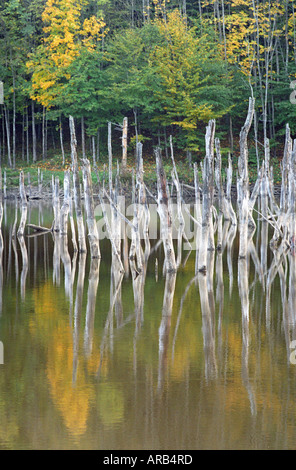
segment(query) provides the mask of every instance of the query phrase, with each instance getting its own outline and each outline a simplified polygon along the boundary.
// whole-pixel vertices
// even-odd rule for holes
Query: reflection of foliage
[[[59,409],[71,434],[78,436],[85,432],[90,403],[93,397],[93,391],[91,387],[87,385],[85,377],[80,368],[78,368],[75,383],[72,383],[73,367],[73,340],[70,327],[66,324],[59,327],[56,331],[52,341],[48,352],[47,375],[51,388],[52,398]]]
[[[97,349],[93,348],[92,355],[88,358],[86,363],[79,350],[77,353],[79,357],[79,362],[75,364],[76,354],[73,342],[73,331],[68,321],[68,317],[61,314],[63,303],[67,307],[62,291],[54,287],[50,281],[34,290],[35,317],[31,319],[30,328],[35,337],[42,338],[43,347],[47,349],[46,371],[54,404],[59,410],[70,433],[76,437],[80,436],[85,432],[91,405],[94,399],[94,386],[88,383],[86,373],[95,374],[100,360],[100,356]],[[115,387],[106,389],[104,385],[100,385],[98,393],[98,405],[100,415],[104,424],[109,425],[120,422],[124,414],[124,398],[122,392]],[[107,375],[107,362],[104,356],[101,365],[101,376]]]
[[[1,422],[0,431],[0,447],[5,446],[5,448],[11,448],[13,443],[19,432],[19,428],[16,415],[10,413],[10,409],[8,408],[6,403],[0,398],[0,424]]]
[[[35,311],[35,317],[31,321],[30,327],[32,332],[36,335],[42,335],[43,339],[43,343],[47,341],[47,375],[51,388],[52,397],[54,402],[60,411],[69,430],[74,435],[79,435],[85,432],[90,402],[92,398],[92,391],[91,387],[87,386],[85,376],[78,367],[75,384],[72,383],[73,369],[73,334],[67,317],[61,315],[62,297],[57,304],[53,299],[57,299],[57,293],[61,292],[48,282],[38,288],[34,291]],[[49,334],[49,330],[52,330],[52,334]],[[43,331],[45,335],[43,338]]]
[[[123,420],[124,414],[124,396],[122,392],[118,387],[111,386],[104,384],[100,384],[97,397],[98,411],[104,425],[109,426],[119,423]]]

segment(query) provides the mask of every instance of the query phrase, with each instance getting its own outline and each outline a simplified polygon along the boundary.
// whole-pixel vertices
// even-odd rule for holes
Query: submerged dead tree
[[[61,235],[67,235],[68,227],[68,218],[70,210],[70,173],[67,169],[64,173],[64,198],[60,213],[60,231]]]
[[[83,169],[82,167],[83,175],[84,193],[86,214],[88,230],[88,235],[90,247],[91,257],[94,258],[100,258],[101,256],[100,252],[99,237],[94,211],[94,205],[92,184],[90,163],[86,158],[83,161]]]
[[[172,229],[172,217],[166,178],[165,172],[163,166],[161,152],[160,148],[155,149],[156,165],[157,178],[158,198],[158,211],[160,219],[160,226],[161,236],[163,244],[165,256],[165,260],[166,272],[171,273],[176,272],[176,264],[175,253],[173,244]]]
[[[54,220],[53,226],[53,230],[56,232],[60,232],[60,216],[61,218],[60,210],[59,185],[59,178],[55,177],[54,181],[54,185],[53,192],[54,190],[53,200]]]
[[[79,252],[83,253],[87,251],[85,237],[85,231],[84,227],[83,218],[81,198],[80,185],[78,165],[77,150],[77,143],[75,129],[74,120],[72,116],[69,116],[70,133],[71,143],[71,153],[72,167],[73,179],[74,199],[76,215],[77,220],[78,238]]]
[[[19,237],[24,235],[25,228],[27,219],[27,215],[28,205],[24,182],[24,173],[22,170],[20,173],[19,182],[19,186],[21,202],[21,218],[19,226],[17,233],[18,238]]]
[[[208,249],[214,249],[213,242],[212,223],[211,219],[212,213],[213,193],[214,189],[213,182],[213,152],[215,128],[215,121],[211,120],[207,126],[205,139],[206,143],[206,153],[203,165],[203,183],[202,206],[202,223],[198,261],[198,271],[206,273],[207,269],[207,255]]]
[[[249,105],[247,117],[245,123],[240,132],[240,153],[238,161],[239,178],[237,182],[239,221],[239,231],[240,235],[239,244],[239,258],[246,258],[248,247],[248,231],[249,209],[249,184],[248,161],[248,136],[252,123],[254,112],[255,102],[254,98],[249,98]]]

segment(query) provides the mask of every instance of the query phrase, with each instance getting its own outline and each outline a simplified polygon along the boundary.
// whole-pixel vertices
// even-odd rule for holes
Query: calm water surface
[[[182,252],[182,264],[176,276],[164,278],[162,274],[163,249],[152,244],[145,276],[135,276],[130,270],[122,279],[112,262],[110,244],[106,241],[101,242],[102,260],[91,264],[88,256],[73,256],[71,240],[67,250],[49,234],[36,237],[25,237],[25,246],[11,236],[15,210],[7,201],[2,228],[4,246],[0,287],[1,291],[0,338],[4,347],[4,364],[0,366],[0,448],[5,449],[102,449],[106,450],[237,449],[294,449],[296,440],[296,366],[290,363],[290,341],[294,339],[295,299],[294,285],[295,259],[289,256],[268,287],[267,280],[274,257],[270,250],[261,248],[262,234],[259,229],[253,240],[255,249],[245,265],[237,262],[237,240],[221,254],[214,252],[211,258],[213,276],[195,276],[195,252]],[[29,221],[50,227],[53,217],[51,207],[30,204]],[[25,252],[28,257],[28,266],[24,261]],[[154,267],[158,259],[158,272]]]

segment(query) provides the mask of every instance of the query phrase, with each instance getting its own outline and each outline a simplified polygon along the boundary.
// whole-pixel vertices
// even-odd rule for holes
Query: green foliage
[[[59,139],[57,122],[61,116],[64,130],[70,113],[78,120],[83,117],[87,136],[95,136],[100,129],[102,145],[106,145],[107,122],[120,123],[126,115],[129,123],[129,149],[133,149],[137,133],[150,151],[154,145],[162,145],[169,135],[173,135],[175,147],[186,155],[186,150],[193,151],[193,160],[201,158],[204,151],[204,132],[209,119],[215,118],[224,147],[229,146],[229,127],[231,118],[236,147],[239,133],[245,119],[249,96],[253,92],[256,99],[256,115],[258,119],[258,140],[263,143],[263,101],[267,100],[267,124],[271,145],[281,145],[286,123],[290,125],[292,134],[296,134],[296,106],[290,102],[291,89],[289,84],[296,78],[295,53],[295,17],[291,2],[284,0],[257,3],[256,12],[252,0],[234,0],[224,3],[224,12],[221,2],[185,0],[150,0],[149,4],[140,0],[30,0],[0,0],[0,78],[4,83],[5,105],[2,110],[2,130],[5,126],[4,109],[10,122],[11,136],[3,139],[14,137],[20,152],[22,131],[27,109],[31,110],[30,98],[35,101],[37,136],[40,144],[43,108],[47,109],[48,126],[55,130],[54,138]],[[113,148],[121,152],[121,143],[117,133]],[[29,144],[31,147],[32,123],[29,111]],[[267,47],[273,30],[273,43]],[[267,91],[265,87],[266,74],[268,79]],[[16,127],[11,126],[14,116]],[[256,16],[259,22],[256,28]]]

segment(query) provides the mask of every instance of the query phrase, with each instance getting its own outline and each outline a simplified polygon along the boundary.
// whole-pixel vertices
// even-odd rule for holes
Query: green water
[[[19,241],[11,239],[11,230],[14,218],[14,207],[7,202],[2,228],[4,247],[2,264],[0,334],[4,349],[4,364],[0,364],[0,449],[82,449],[127,450],[248,449],[294,449],[296,440],[296,366],[289,362],[289,342],[294,339],[294,292],[288,277],[283,287],[277,274],[272,284],[269,309],[266,290],[251,258],[248,262],[247,290],[242,291],[238,284],[237,239],[232,252],[212,253],[213,282],[201,275],[195,277],[195,252],[184,252],[177,276],[167,284],[162,274],[163,255],[161,246],[150,254],[144,283],[141,287],[141,276],[134,278],[130,271],[122,278],[113,303],[115,286],[120,275],[111,271],[111,250],[108,241],[101,240],[102,260],[91,267],[89,257],[73,256],[69,240],[69,257],[61,256],[60,247],[50,234],[25,239],[29,266],[24,266]],[[30,222],[51,226],[52,209],[33,204],[29,211]],[[172,310],[163,300],[174,286]],[[268,250],[267,268],[274,258]],[[242,306],[249,302],[248,317]],[[158,261],[158,272],[154,271],[156,257]],[[260,242],[260,236],[253,243]]]

